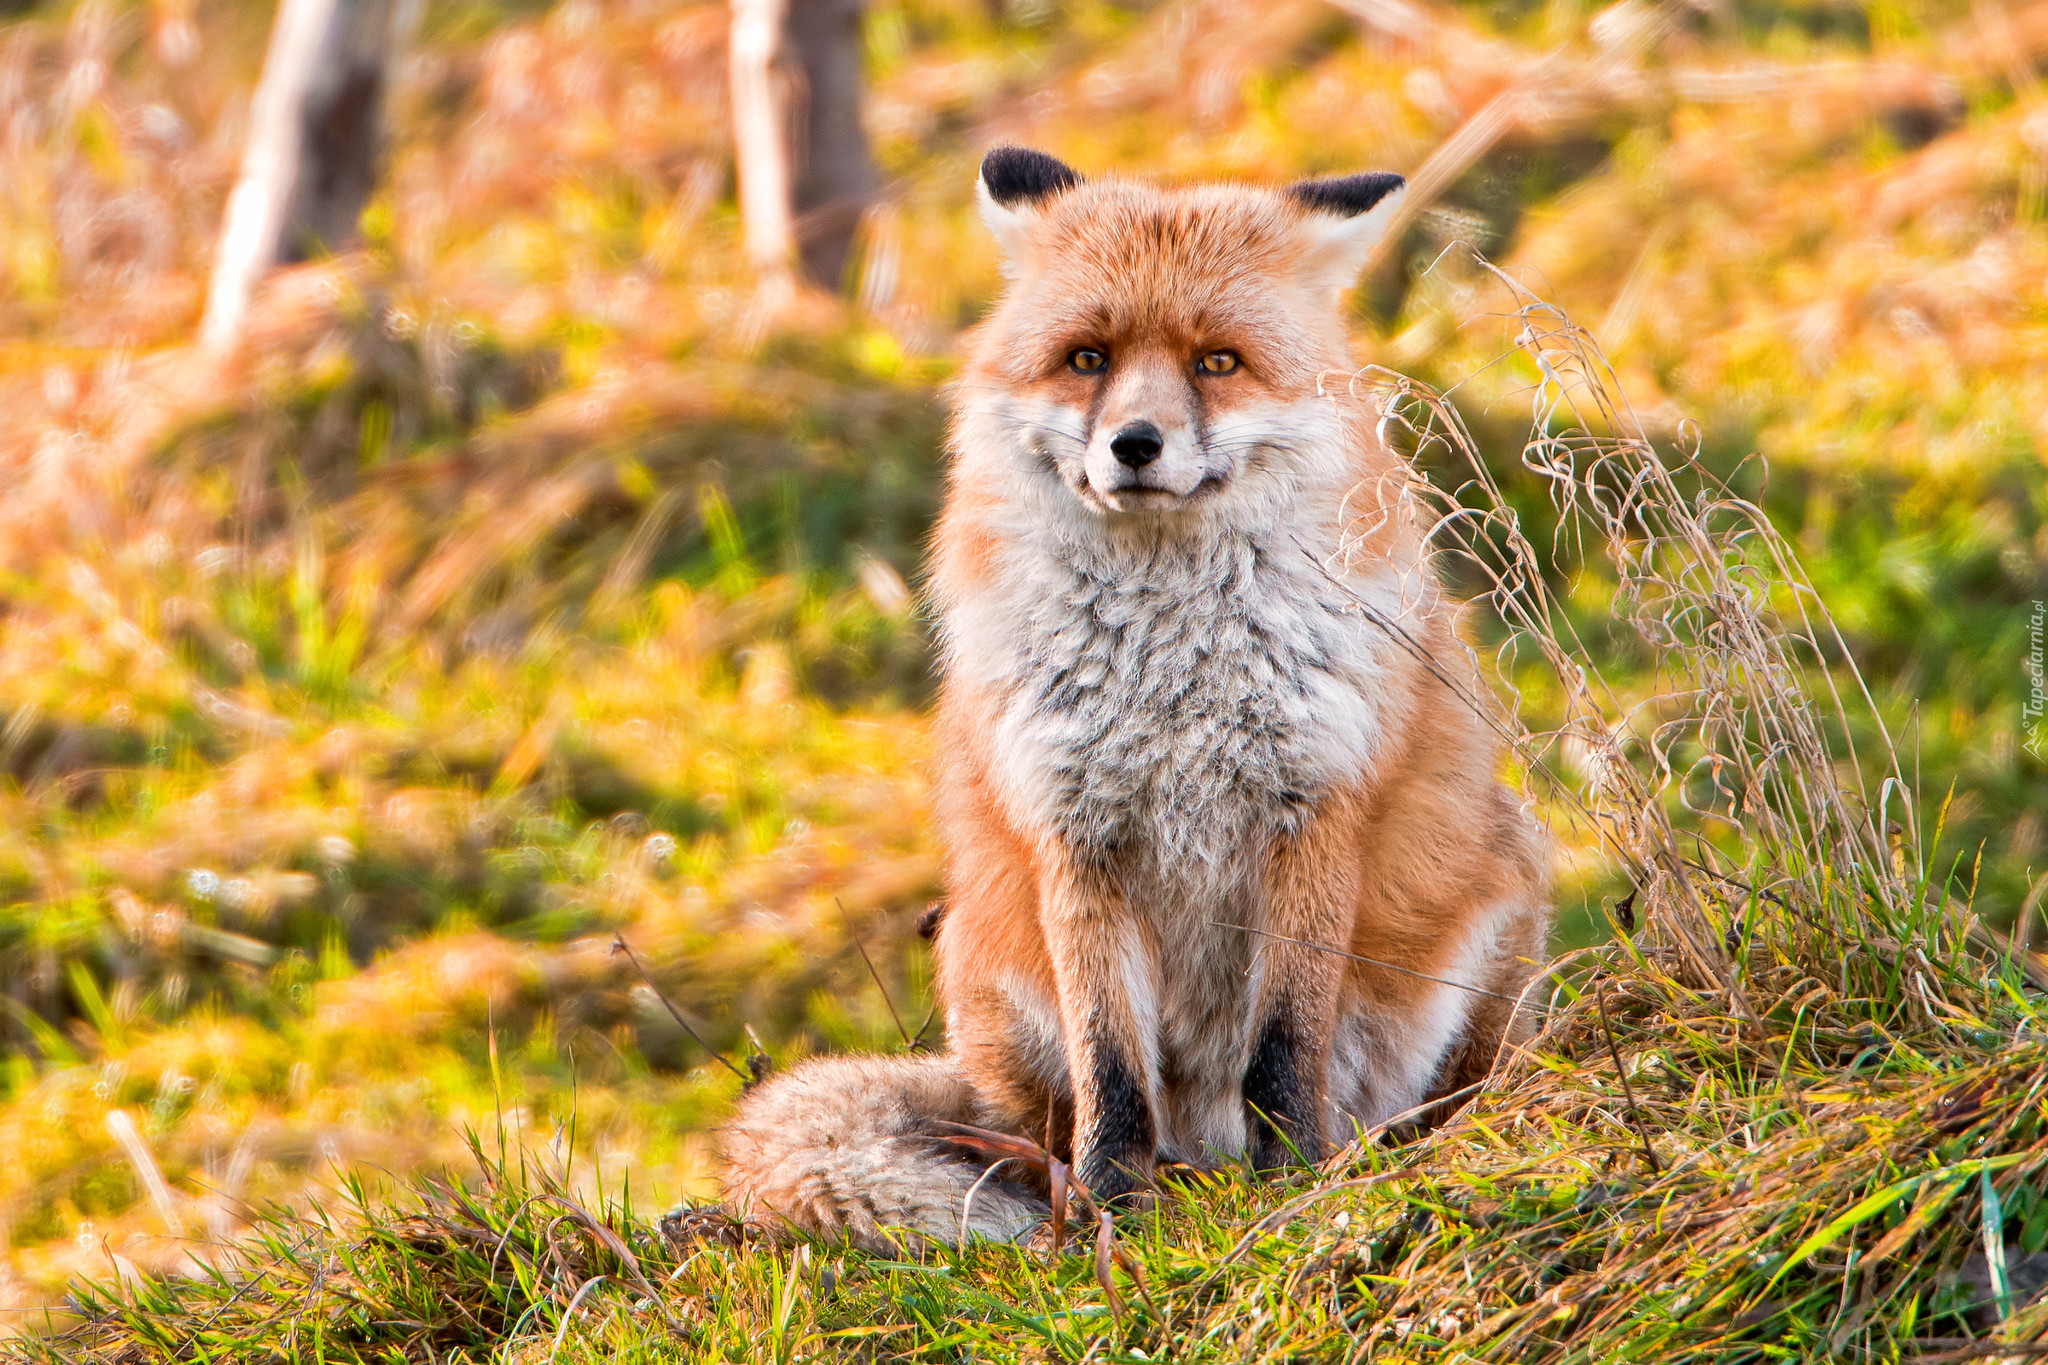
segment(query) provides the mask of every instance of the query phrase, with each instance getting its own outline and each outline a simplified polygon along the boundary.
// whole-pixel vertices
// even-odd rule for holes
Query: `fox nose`
[[[1163,449],[1163,436],[1157,427],[1149,421],[1138,421],[1126,426],[1113,437],[1110,443],[1111,452],[1119,462],[1134,469],[1143,467],[1158,458]]]

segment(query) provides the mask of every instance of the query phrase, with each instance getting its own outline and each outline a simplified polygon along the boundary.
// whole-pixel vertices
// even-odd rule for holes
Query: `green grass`
[[[1120,1218],[1106,1272],[1090,1236],[1059,1257],[989,1245],[895,1261],[827,1245],[739,1247],[715,1218],[659,1224],[625,1191],[584,1190],[565,1144],[512,1154],[486,1140],[455,1173],[377,1196],[354,1177],[316,1213],[263,1215],[237,1253],[204,1274],[85,1288],[73,1297],[74,1327],[28,1348],[45,1361],[727,1360],[1640,1360],[1915,1359],[1985,1340],[2029,1341],[2048,1324],[2048,1305],[1984,1305],[1958,1274],[1982,1250],[1985,1221],[2013,1262],[2048,1245],[2048,1047],[2014,1038],[2042,1024],[2016,973],[1944,956],[1927,982],[1902,976],[1888,998],[1847,995],[1807,975],[1767,933],[1747,953],[1740,976],[1762,1018],[1749,1029],[1629,943],[1560,968],[1558,1006],[1530,1051],[1455,1119],[1421,1139],[1368,1141],[1293,1179],[1266,1183],[1234,1171],[1166,1187],[1156,1211]]]
[[[771,329],[750,323],[724,130],[724,7],[714,3],[430,4],[363,250],[280,275],[247,365],[195,373],[187,347],[265,31],[262,7],[198,0],[199,55],[170,66],[154,35],[181,7],[44,2],[0,24],[0,455],[12,478],[0,530],[0,1323],[29,1323],[83,1274],[148,1286],[164,1324],[217,1331],[215,1358],[297,1336],[358,1291],[401,1353],[548,1356],[570,1297],[595,1272],[560,1354],[600,1354],[607,1334],[674,1355],[877,1355],[1349,1354],[1363,1332],[1386,1357],[1535,1354],[1715,1351],[1733,1358],[1961,1350],[1949,1283],[1993,1207],[1968,1161],[2030,1151],[2034,990],[1983,955],[2041,887],[2048,777],[2022,715],[2028,616],[2048,587],[2041,279],[2048,275],[2036,94],[1967,6],[1688,12],[1619,85],[1599,75],[1591,6],[1441,5],[1427,34],[1388,35],[1324,5],[876,0],[868,9],[872,133],[894,195],[860,247],[859,304],[813,297]],[[1501,646],[1524,728],[1516,764],[1560,840],[1559,952],[1603,942],[1631,892],[1643,937],[1601,951],[1617,1042],[1668,1175],[1625,1158],[1636,1129],[1581,1002],[1595,959],[1575,958],[1543,1044],[1449,1129],[1350,1155],[1328,1175],[1408,1174],[1330,1195],[1195,1291],[1221,1256],[1297,1188],[1227,1180],[1119,1233],[1148,1283],[1118,1324],[1086,1255],[1048,1271],[988,1249],[909,1271],[839,1254],[668,1248],[647,1214],[716,1187],[708,1134],[736,1090],[608,949],[622,931],[697,1029],[728,1056],[890,1045],[896,1030],[834,904],[841,901],[904,1013],[930,1006],[916,914],[941,891],[926,806],[928,638],[904,602],[939,498],[944,382],[999,277],[971,204],[979,131],[998,127],[1097,172],[1262,178],[1424,163],[1500,89],[1555,53],[1546,104],[1464,170],[1357,293],[1360,357],[1450,388],[1467,447],[1413,441],[1443,490],[1484,472],[1488,513],[1513,512],[1539,602],[1481,604],[1474,638]],[[1598,523],[1579,541],[1529,431],[1635,433],[1667,463],[1695,440],[1721,529],[1748,537],[1714,581],[1765,583],[1773,612],[1824,602],[1840,635],[1717,672],[1659,654]],[[1552,421],[1519,306],[1456,241],[1470,242],[1597,331],[1641,426],[1595,410]],[[1799,731],[1808,789],[1851,794],[1804,815],[1768,763],[1744,771],[1746,808],[1704,774],[1779,724],[1750,664],[1872,695]],[[567,1268],[543,1284],[380,1234],[471,1215],[415,1181],[446,1166],[539,1265],[557,1239]],[[644,1259],[690,1333],[669,1343],[598,1243],[521,1200],[567,1162],[569,1196],[596,1213],[629,1180],[641,1212],[609,1214]],[[1941,1169],[1772,1284],[1768,1258],[1923,1169]],[[2040,1243],[2032,1157],[1989,1173],[2015,1259]],[[1814,62],[1742,98],[1674,94],[1683,77]],[[1957,1134],[1926,1115],[1976,1075],[2012,1102]],[[1511,540],[1497,517],[1454,574],[1468,596],[1492,588]],[[1645,780],[1620,807],[1587,797],[1613,746]],[[118,1316],[51,1351],[151,1352]],[[442,1294],[489,1326],[414,1342]],[[1914,1241],[1864,1264],[1886,1227],[1946,1199]],[[1727,707],[1688,710],[1681,679],[1711,678]],[[1589,665],[1609,689],[1589,703],[1562,663]],[[1733,1224],[1710,1196],[1751,1181]]]

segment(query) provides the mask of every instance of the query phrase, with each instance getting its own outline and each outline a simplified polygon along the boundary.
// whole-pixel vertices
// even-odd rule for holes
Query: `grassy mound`
[[[87,1289],[74,1302],[85,1324],[31,1348],[31,1358],[85,1363],[175,1360],[881,1360],[1962,1359],[2021,1355],[2048,1330],[2048,1305],[2030,1303],[2048,1230],[2043,1102],[2048,1047],[2010,1041],[2014,1020],[2035,1018],[2002,997],[1975,1018],[1944,997],[1985,996],[1936,971],[1925,999],[1947,1006],[1929,1022],[1910,974],[1892,1002],[1846,996],[1788,960],[1766,932],[1744,976],[1761,1024],[1747,1028],[1646,955],[1606,949],[1581,961],[1531,1057],[1427,1139],[1352,1148],[1311,1177],[1274,1185],[1232,1173],[1167,1188],[1155,1213],[1123,1219],[1108,1257],[1088,1238],[1059,1258],[1004,1246],[897,1262],[829,1248],[744,1249],[639,1216],[624,1198],[595,1213],[567,1195],[557,1166],[478,1153],[479,1178],[424,1183],[383,1201],[355,1188],[325,1216],[266,1215],[238,1262],[211,1275]]]
[[[1451,1114],[1419,1114],[1360,1138],[1317,1170],[1266,1183],[1234,1171],[1168,1184],[1154,1210],[1086,1227],[1056,1251],[988,1246],[890,1261],[826,1245],[749,1248],[715,1211],[649,1221],[626,1196],[585,1204],[572,1194],[573,1136],[531,1156],[471,1143],[476,1175],[428,1180],[387,1199],[348,1185],[345,1210],[263,1216],[256,1239],[203,1275],[102,1284],[74,1297],[79,1324],[33,1348],[48,1359],[613,1359],[1266,1360],[1961,1359],[2034,1353],[2047,1335],[2048,1032],[2039,1007],[2048,961],[1980,924],[1935,868],[1943,830],[1902,771],[1825,611],[1767,519],[1697,462],[1650,441],[1616,394],[1598,348],[1551,307],[1525,298],[1518,311],[1524,350],[1543,376],[1526,463],[1555,479],[1564,536],[1539,555],[1442,396],[1409,380],[1368,374],[1395,436],[1422,460],[1470,462],[1471,481],[1414,481],[1415,510],[1435,513],[1443,556],[1491,585],[1477,599],[1526,703],[1512,731],[1529,782],[1587,826],[1629,867],[1634,889],[1613,907],[1618,938],[1551,962],[1526,1001],[1543,1025]],[[1557,553],[1598,555],[1617,579],[1615,622],[1662,686],[1631,691],[1602,677],[1538,567]],[[1877,735],[1861,757],[1839,741]]]

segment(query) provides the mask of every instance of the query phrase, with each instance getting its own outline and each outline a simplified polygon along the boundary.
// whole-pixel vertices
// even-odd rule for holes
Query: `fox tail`
[[[870,1250],[886,1253],[919,1248],[928,1240],[955,1246],[968,1239],[1019,1241],[1048,1216],[1048,1205],[1029,1187],[943,1139],[944,1125],[986,1122],[972,1087],[951,1054],[816,1057],[750,1091],[720,1135],[727,1209],[772,1237],[804,1232],[829,1238],[844,1236]]]

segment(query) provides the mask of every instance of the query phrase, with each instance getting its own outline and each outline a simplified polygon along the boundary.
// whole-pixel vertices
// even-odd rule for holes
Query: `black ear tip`
[[[1081,177],[1067,165],[1044,153],[1012,146],[1000,146],[990,150],[982,161],[980,176],[996,203],[1006,207],[1037,200],[1071,189],[1080,183]]]
[[[1385,172],[1371,172],[1342,177],[1331,177],[1301,181],[1289,187],[1286,193],[1304,208],[1349,217],[1367,212],[1387,196],[1405,184],[1404,176]]]

